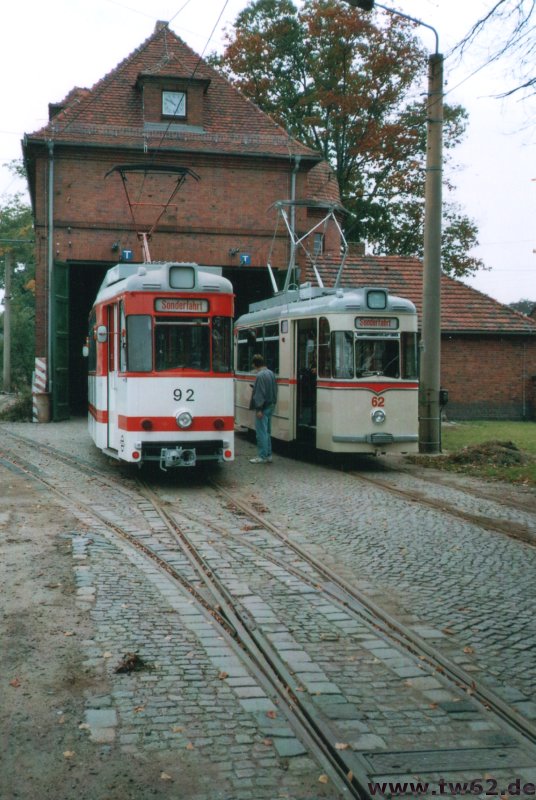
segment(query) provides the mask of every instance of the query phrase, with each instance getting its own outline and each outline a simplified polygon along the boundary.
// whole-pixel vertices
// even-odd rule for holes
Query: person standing
[[[250,459],[250,463],[272,463],[271,424],[272,416],[277,399],[277,382],[274,374],[265,364],[262,355],[257,354],[252,357],[252,366],[256,374],[250,406],[255,411],[256,435],[258,456]]]

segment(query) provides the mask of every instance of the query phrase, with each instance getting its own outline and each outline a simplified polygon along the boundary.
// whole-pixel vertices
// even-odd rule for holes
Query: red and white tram
[[[164,471],[171,467],[193,466],[199,461],[231,461],[234,457],[234,429],[232,351],[232,326],[234,299],[232,284],[215,271],[199,268],[195,263],[166,263],[118,264],[107,272],[91,312],[87,350],[89,361],[89,431],[97,447],[107,454],[122,461],[140,464],[155,460]]]

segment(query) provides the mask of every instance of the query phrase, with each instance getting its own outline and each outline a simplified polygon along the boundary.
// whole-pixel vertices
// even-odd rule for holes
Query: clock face
[[[162,112],[164,116],[186,117],[186,93],[181,91],[162,91]]]

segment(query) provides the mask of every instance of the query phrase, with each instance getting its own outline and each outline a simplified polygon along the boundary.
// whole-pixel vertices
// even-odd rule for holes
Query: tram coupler
[[[181,447],[171,449],[169,448],[161,448],[160,467],[163,471],[167,471],[167,468],[180,467],[191,467],[196,465],[196,453],[195,449],[185,449]]]

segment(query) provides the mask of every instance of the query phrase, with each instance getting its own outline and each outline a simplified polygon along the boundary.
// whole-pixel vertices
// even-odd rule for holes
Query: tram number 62
[[[179,401],[184,400],[188,402],[194,402],[194,389],[189,389],[183,390],[178,388],[173,390],[173,397],[174,401]]]
[[[371,403],[372,407],[377,408],[383,408],[385,404],[385,398],[383,397],[374,396],[371,401]]]

